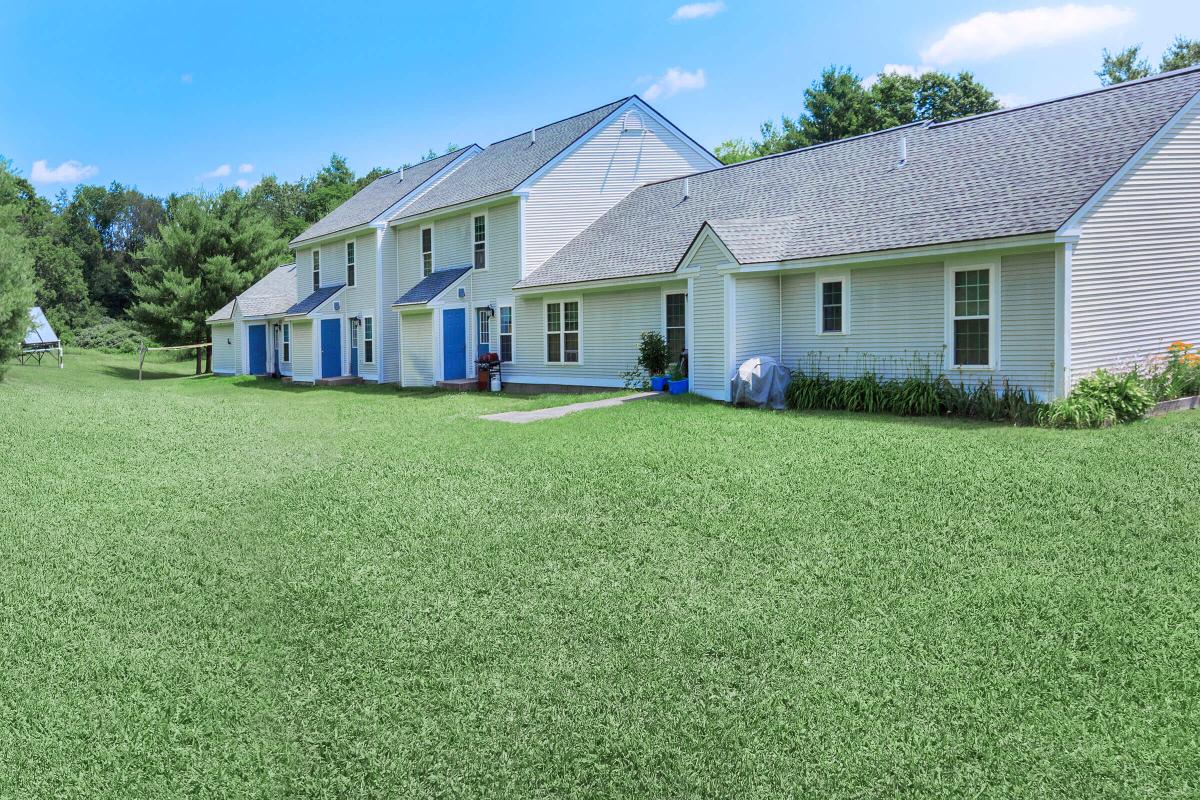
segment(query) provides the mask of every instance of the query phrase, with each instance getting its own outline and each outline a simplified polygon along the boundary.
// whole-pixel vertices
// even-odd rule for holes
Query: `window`
[[[374,332],[373,317],[365,316],[363,322],[363,354],[364,363],[370,364],[374,363]]]
[[[670,356],[671,363],[678,363],[686,346],[686,294],[679,293],[665,295],[665,315],[666,341]]]
[[[312,252],[312,282],[313,291],[316,291],[320,286],[320,253],[319,249],[314,249]]]
[[[434,259],[433,256],[433,228],[421,228],[420,234],[423,275],[428,276],[433,272]]]
[[[953,271],[953,366],[958,367],[990,366],[991,288],[991,268],[975,269]]]
[[[511,306],[500,306],[499,311],[500,361],[510,363],[513,359],[513,310]]]
[[[291,360],[291,349],[290,323],[284,323],[282,333],[282,361],[289,364]]]
[[[482,215],[474,216],[473,223],[473,247],[474,269],[486,269],[486,216]]]
[[[491,314],[490,309],[482,308],[477,311],[478,344],[480,353],[486,352],[490,350],[490,320]]]
[[[346,279],[347,285],[351,287],[355,286],[356,281],[355,276],[355,243],[352,241],[346,243]]]
[[[579,301],[574,301],[548,303],[546,307],[546,335],[547,339],[546,360],[552,363],[578,363],[580,359],[579,344]]]
[[[822,333],[843,333],[843,283],[839,280],[821,281],[821,314],[820,321]]]

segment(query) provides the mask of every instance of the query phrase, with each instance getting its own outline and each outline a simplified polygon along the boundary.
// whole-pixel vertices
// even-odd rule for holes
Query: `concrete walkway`
[[[587,410],[615,406],[634,401],[661,396],[659,392],[642,392],[621,397],[575,403],[567,405],[527,411],[506,412],[482,416],[481,419],[521,424],[543,420],[559,418],[569,414]]]

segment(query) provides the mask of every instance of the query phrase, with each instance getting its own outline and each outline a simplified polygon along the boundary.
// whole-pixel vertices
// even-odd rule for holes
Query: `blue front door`
[[[447,381],[466,378],[466,309],[446,309],[442,311],[443,329],[443,379]]]
[[[266,324],[250,325],[248,329],[249,371],[251,375],[266,375],[267,368]]]
[[[340,327],[340,319],[322,319],[320,327],[321,377],[328,378],[341,376]]]
[[[350,325],[350,374],[353,376],[358,376],[358,333],[359,325],[352,321]]]

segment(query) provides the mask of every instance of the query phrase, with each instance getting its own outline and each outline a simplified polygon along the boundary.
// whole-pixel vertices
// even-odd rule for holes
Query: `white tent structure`
[[[50,354],[57,356],[59,367],[63,368],[63,350],[58,336],[50,324],[41,308],[35,306],[29,310],[30,325],[25,334],[22,349],[18,357],[19,363],[25,364],[32,360],[40,365],[43,355]]]

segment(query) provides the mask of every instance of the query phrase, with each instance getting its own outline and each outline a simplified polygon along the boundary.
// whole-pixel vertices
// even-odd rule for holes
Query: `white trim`
[[[312,248],[310,252],[309,267],[309,273],[313,284],[312,291],[315,292],[320,288],[321,279],[324,277],[320,247],[319,245]]]
[[[693,303],[694,293],[694,278],[690,276],[687,280],[686,293],[685,345],[689,359],[689,379],[691,374],[692,366],[691,362],[692,358],[694,344],[694,307]]]
[[[565,284],[552,284],[543,286],[529,287],[514,286],[513,291],[519,296],[534,297],[538,295],[580,293],[605,290],[613,288],[636,287],[663,283],[684,281],[688,276],[673,272],[630,278],[609,279],[593,281],[582,281]]]
[[[1069,392],[1071,381],[1072,359],[1072,267],[1074,245],[1068,243],[1056,248],[1055,255],[1055,362],[1056,366],[1053,390],[1055,397],[1065,397]]]
[[[300,241],[294,240],[289,243],[289,248],[295,251],[308,249],[333,240],[358,234],[371,229],[373,223],[369,222],[325,234]]]
[[[724,343],[725,355],[725,366],[724,377],[725,387],[721,398],[728,403],[731,399],[729,384],[737,368],[736,357],[736,279],[731,273],[723,276],[724,285],[725,339]]]
[[[738,261],[720,237],[707,223],[703,223],[701,230],[680,260],[675,272],[699,269],[691,263],[705,242],[712,241],[722,253],[727,264],[737,265]]]
[[[625,384],[622,379],[600,378],[582,378],[570,376],[564,376],[560,378],[543,376],[511,375],[505,374],[504,383],[511,384],[557,385],[604,388],[624,388]]]
[[[518,259],[519,275],[522,280],[526,277],[528,273],[526,269],[526,211],[527,197],[523,195],[518,198]]]
[[[469,378],[471,374],[470,366],[474,359],[471,356],[470,337],[471,330],[469,312],[469,303],[463,302],[442,305],[434,308],[434,328],[433,335],[435,351],[434,370],[434,383],[445,380],[444,348],[443,344],[444,334],[444,325],[443,314],[445,310],[463,309],[464,313],[464,333],[465,377]]]
[[[357,285],[357,253],[358,251],[356,238],[352,237],[344,242],[343,254],[344,264],[344,277],[347,288],[355,288]],[[352,265],[354,269],[354,281],[350,281],[350,271]],[[350,250],[353,246],[354,253],[353,266],[351,263]]]
[[[817,336],[825,337],[834,336],[844,336],[850,333],[850,272],[817,271],[815,281],[815,332]],[[841,283],[841,331],[825,331],[823,315],[824,308],[823,297],[823,286],[827,283]],[[782,295],[779,303],[782,304]]]
[[[558,367],[575,367],[584,364],[583,351],[583,340],[582,335],[584,326],[582,297],[578,295],[558,296],[544,299],[542,303],[541,327],[542,331],[542,340],[541,347],[544,365]],[[566,348],[565,344],[566,324],[565,304],[573,302],[577,304],[577,329],[571,332],[577,333],[577,343],[578,361],[565,361]],[[560,360],[556,361],[549,360],[548,338],[553,332],[548,329],[548,305],[560,305],[560,328],[558,332],[560,343]]]
[[[418,232],[419,263],[422,279],[432,274],[436,269],[436,233],[433,223],[420,226]],[[427,229],[430,233],[429,242],[429,251],[424,250],[424,233]],[[429,272],[425,272],[425,255],[427,251],[429,255]]]
[[[469,216],[469,224],[470,264],[472,272],[487,272],[491,266],[490,243],[490,220],[488,209],[484,208],[476,212],[471,212]],[[478,269],[475,265],[475,247],[477,243],[475,239],[475,220],[480,217],[484,219],[484,267]]]
[[[958,373],[978,373],[995,371],[999,363],[1000,341],[1000,322],[1001,274],[999,258],[978,257],[947,260],[944,267],[944,283],[945,345],[944,366],[947,374]],[[954,363],[954,348],[955,294],[954,275],[959,271],[986,270],[988,274],[988,363],[984,365],[958,365]],[[980,317],[963,317],[969,319]]]
[[[1176,128],[1200,102],[1200,91],[1194,95],[1136,151],[1134,155],[1128,160],[1065,222],[1058,229],[1058,233],[1064,235],[1077,235],[1086,218],[1096,206],[1109,196],[1123,180],[1127,174],[1140,165],[1160,143],[1165,138],[1176,132]]]
[[[376,236],[376,258],[375,311],[378,320],[383,321],[385,312],[384,299],[383,243],[387,234],[386,225],[375,228]],[[384,363],[377,353],[376,358],[378,365],[375,372],[380,383],[384,381]]]
[[[494,194],[441,207],[409,216],[404,216],[388,221],[389,226],[403,227],[431,219],[449,216],[456,216],[477,207],[488,207],[514,200],[514,193],[509,191],[503,191]]]

